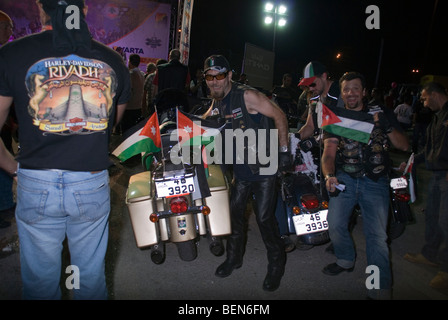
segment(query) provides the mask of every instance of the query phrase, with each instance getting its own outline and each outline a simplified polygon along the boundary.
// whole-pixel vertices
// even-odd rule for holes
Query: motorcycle
[[[147,156],[156,156],[157,163],[144,171],[130,177],[126,198],[126,203],[130,216],[137,247],[142,248],[150,248],[152,261],[157,264],[165,262],[165,245],[172,242],[176,245],[180,259],[184,261],[191,261],[197,258],[197,244],[201,236],[209,239],[209,247],[213,255],[220,256],[225,252],[221,237],[231,234],[229,198],[229,185],[219,165],[209,164],[207,175],[202,165],[183,162],[176,164],[171,161],[170,153],[176,143],[170,140],[171,131],[176,128],[176,124],[173,120],[173,105],[161,107],[156,100],[157,111],[163,109],[161,118],[165,117],[160,127],[163,148],[159,154],[148,153]]]
[[[316,140],[309,140],[301,142],[294,134],[290,134],[290,142],[292,153],[294,160],[294,171],[285,175],[281,175],[279,179],[279,191],[276,210],[276,217],[279,224],[280,233],[283,235],[295,234],[297,238],[298,249],[307,249],[329,242],[327,215],[328,211],[328,198],[326,193],[320,192],[320,173],[318,167],[314,163],[320,159],[320,149]]]
[[[294,134],[290,134],[291,148],[294,159],[294,172],[279,178],[279,192],[276,211],[276,215],[281,235],[297,234],[297,247],[301,249],[309,249],[317,245],[321,245],[329,242],[328,226],[327,217],[329,196],[321,179],[320,165],[321,149],[315,138],[300,141]],[[393,169],[390,174],[390,193],[389,218],[387,230],[389,242],[398,238],[403,234],[407,225],[415,222],[410,205],[411,196],[409,190],[409,178]],[[358,205],[354,207],[349,229],[354,227],[356,220],[362,213]]]
[[[391,174],[390,187],[389,221],[388,230],[389,241],[399,238],[404,232],[408,224],[415,223],[415,218],[411,210],[410,204],[411,198],[409,187],[412,177],[408,178],[404,175],[400,174],[397,170],[392,170]]]

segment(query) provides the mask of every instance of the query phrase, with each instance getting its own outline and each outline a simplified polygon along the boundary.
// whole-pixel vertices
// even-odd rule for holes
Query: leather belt
[[[19,166],[21,169],[32,170],[52,171],[71,171],[69,170],[54,169],[44,168],[40,168],[24,165],[20,164]],[[90,171],[91,174],[93,174],[101,172],[101,170],[99,171]]]

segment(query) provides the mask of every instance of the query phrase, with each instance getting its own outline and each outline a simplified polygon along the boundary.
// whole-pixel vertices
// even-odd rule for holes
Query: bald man
[[[7,42],[10,38],[12,34],[13,30],[13,23],[11,19],[5,12],[1,11],[0,12],[0,45],[2,45]]]

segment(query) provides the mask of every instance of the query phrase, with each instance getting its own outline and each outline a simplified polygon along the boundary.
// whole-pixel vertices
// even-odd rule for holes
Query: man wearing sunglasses
[[[303,77],[297,86],[304,87],[310,92],[312,98],[309,100],[314,101],[320,100],[325,105],[330,108],[337,107],[344,107],[344,104],[340,98],[340,90],[338,82],[330,79],[327,69],[323,64],[317,61],[312,61],[305,66],[303,73]],[[317,116],[314,109],[314,104],[311,103],[308,110],[307,120],[304,126],[299,131],[301,141],[312,136],[317,128]]]
[[[283,242],[279,234],[275,214],[276,192],[275,194],[276,173],[265,175],[262,170],[263,166],[259,163],[249,163],[246,156],[242,164],[236,163],[235,151],[233,157],[233,180],[230,199],[232,226],[232,232],[227,241],[227,258],[217,269],[215,274],[219,277],[229,277],[234,270],[242,266],[245,242],[245,228],[247,221],[245,214],[246,205],[250,195],[254,195],[255,201],[253,208],[263,241],[267,250],[268,266],[268,271],[263,283],[263,289],[267,291],[274,291],[279,287],[281,279],[284,273],[286,259]],[[288,129],[286,116],[280,108],[263,94],[256,90],[246,85],[232,81],[232,72],[226,58],[220,55],[215,55],[206,59],[204,66],[204,76],[213,99],[212,105],[204,116],[213,115],[219,115],[226,121],[228,129],[233,129],[236,136],[238,128],[247,133],[254,129],[257,135],[264,128],[270,134],[271,130],[277,128],[280,149],[278,153],[279,159],[278,168],[280,172],[285,171],[290,164],[288,148]],[[261,139],[255,147],[258,161],[258,153],[266,152],[266,150],[261,151]],[[250,153],[251,146],[245,138],[243,147]],[[271,154],[277,155],[277,150],[269,150]],[[231,146],[235,148],[235,135]],[[228,142],[222,145],[228,146]],[[229,152],[228,148],[223,151]],[[265,140],[270,141],[269,137]]]

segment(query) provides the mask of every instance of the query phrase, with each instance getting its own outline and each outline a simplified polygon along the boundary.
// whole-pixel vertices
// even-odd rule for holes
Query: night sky
[[[345,71],[359,71],[366,76],[369,88],[373,87],[378,76],[378,86],[389,86],[392,81],[400,83],[417,83],[423,74],[448,75],[448,62],[446,51],[446,36],[448,29],[448,20],[446,16],[448,1],[438,1],[436,13],[433,15],[435,0],[419,1],[389,0],[390,1],[344,0],[284,0],[288,8],[288,23],[285,29],[277,29],[276,42],[276,61],[274,79],[275,84],[281,84],[281,74],[288,72],[293,74],[296,81],[302,76],[303,67],[311,60],[319,60],[327,66],[334,79],[338,79]],[[273,40],[273,27],[266,27],[263,22],[263,11],[265,0],[195,0],[194,4],[191,34],[190,65],[201,65],[207,56],[214,53],[221,53],[226,55],[235,71],[240,73],[244,52],[244,44],[247,42],[267,50],[272,50]],[[365,22],[369,15],[365,13],[367,5],[377,5],[380,11],[380,30],[367,30]],[[384,43],[379,74],[377,75],[381,44]],[[342,52],[342,58],[338,60],[335,57],[338,52]],[[420,69],[418,74],[412,73],[412,69]]]

